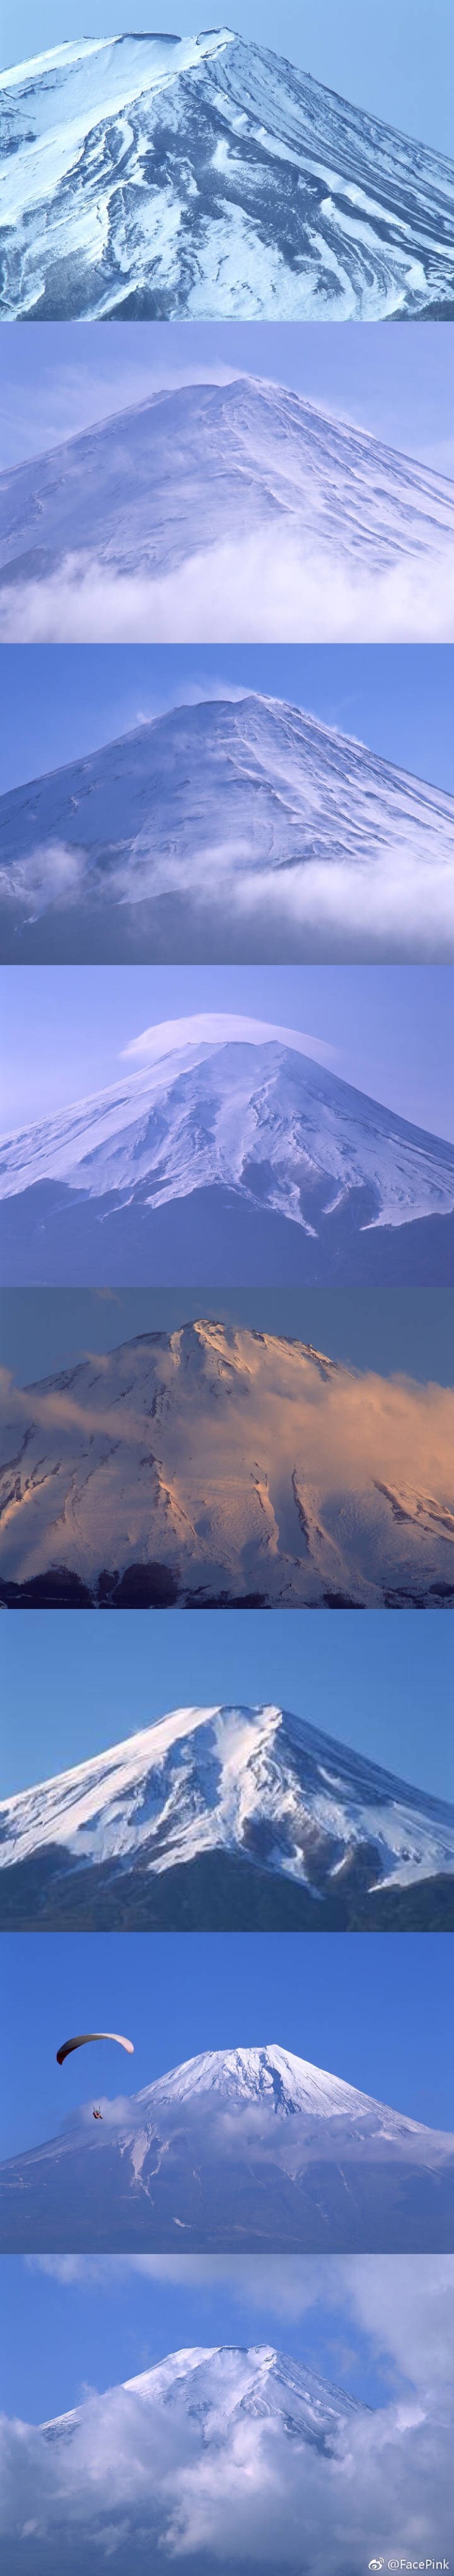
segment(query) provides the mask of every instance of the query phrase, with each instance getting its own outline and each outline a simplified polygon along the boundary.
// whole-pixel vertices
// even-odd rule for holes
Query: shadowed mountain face
[[[397,1895],[401,1922],[410,1929],[424,1902],[427,1925],[439,1919],[440,1883],[451,1889],[450,1920],[454,1929],[454,1809],[398,1780],[298,1717],[272,1707],[180,1708],[106,1752],[0,1806],[0,1923],[20,1925],[34,1916],[36,1928],[123,1924],[141,1926],[149,1903],[151,1925],[159,1912],[162,1893],[173,1929],[184,1929],[188,1915],[200,1929],[215,1929],[223,1896],[228,1920],[234,1929],[260,1893],[263,1922],[286,1923],[285,1896],[303,1897],[302,1914],[314,1930],[330,1928],[337,1904],[340,1921],[387,1924],[380,1899],[387,1890]]]
[[[454,958],[454,798],[412,777],[297,708],[252,694],[238,701],[217,701],[178,707],[85,757],[0,798],[0,952],[6,962],[228,960],[338,960]]]
[[[263,1230],[272,1250],[274,1221],[279,1221],[278,1273],[287,1232],[291,1270],[304,1281],[339,1275],[349,1279],[409,1277],[414,1281],[454,1278],[454,1145],[426,1134],[347,1085],[279,1033],[248,1020],[240,1024],[204,1014],[199,1022],[175,1025],[173,1046],[164,1033],[146,1070],[124,1073],[118,1085],[5,1140],[0,1151],[0,1235],[3,1278],[18,1282],[66,1283],[178,1277],[183,1283],[213,1275],[209,1220],[217,1232],[216,1283],[262,1279]],[[176,1269],[166,1269],[170,1219]],[[244,1267],[245,1231],[249,1256]]]
[[[454,581],[454,484],[424,465],[396,452],[349,422],[324,414],[289,387],[244,376],[226,383],[184,384],[101,421],[0,477],[1,632],[5,640],[122,641],[220,641],[443,640],[451,634]]]
[[[149,35],[62,44],[2,76],[0,134],[4,171],[0,209],[3,233],[1,313],[9,319],[224,317],[339,320],[434,314],[449,319],[454,311],[454,166],[440,155],[378,122],[269,51],[222,28],[187,39]]]
[[[223,1606],[451,1606],[454,1599],[453,1391],[357,1373],[300,1343],[202,1319],[170,1334],[158,1331],[76,1365],[28,1389],[3,1387],[0,1483],[1,1597],[15,1606]]]
[[[186,2251],[411,2252],[454,2251],[454,2137],[421,2126],[277,2046],[205,2053],[117,2104],[100,2095],[101,2121],[94,2122],[90,2103],[67,2132],[3,2165],[0,2174],[0,2243],[4,2251],[130,2251],[138,2247],[171,2252],[182,2233]]]

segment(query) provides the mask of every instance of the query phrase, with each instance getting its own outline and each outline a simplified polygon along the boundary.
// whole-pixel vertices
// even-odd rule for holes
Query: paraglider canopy
[[[134,2053],[133,2043],[127,2038],[115,2033],[97,2032],[89,2032],[70,2038],[61,2045],[56,2054],[58,2062],[61,2066],[68,2055],[82,2046],[95,2041],[108,2039],[120,2045],[130,2054]]]

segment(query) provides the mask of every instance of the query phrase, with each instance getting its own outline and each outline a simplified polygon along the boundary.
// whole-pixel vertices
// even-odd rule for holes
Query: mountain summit
[[[303,1898],[304,1916],[314,1931],[335,1919],[387,1924],[386,1896],[398,1894],[403,1925],[423,1919],[431,1926],[440,1881],[452,1886],[450,1919],[454,1927],[454,1808],[409,1786],[302,1719],[271,1705],[177,1709],[77,1767],[7,1800],[0,1807],[0,1920],[18,1927],[33,1916],[38,1925],[64,1929],[129,1923],[130,1928],[165,1918],[172,1928],[214,1929],[219,1918],[233,1929],[245,1922],[256,1890],[263,1924],[288,1920],[281,1892]]]
[[[124,736],[0,798],[0,953],[6,962],[141,962],[283,960],[338,961],[454,959],[454,797],[410,775],[347,736],[283,701],[251,692],[243,697],[176,706]]]
[[[218,2566],[225,2576],[327,2576],[365,2576],[373,2538],[384,2557],[395,2555],[395,2533],[403,2528],[403,2500],[411,2494],[411,2554],[424,2558],[428,2536],[441,2528],[452,2485],[452,2410],[449,2391],[440,2407],[440,2389],[397,2407],[392,2399],[372,2409],[305,2362],[266,2343],[240,2348],[233,2344],[198,2345],[171,2351],[121,2384],[99,2391],[93,2387],[93,2347],[87,2322],[88,2393],[71,2410],[29,2427],[3,2424],[11,2475],[5,2483],[5,2530],[8,2576],[73,2576],[92,2576],[109,2552],[119,2576],[148,2576],[159,2567],[166,2576],[182,2565],[188,2576],[211,2576]],[[350,2356],[351,2326],[342,2309],[342,2269],[337,2281],[339,2319],[335,2349]],[[315,2343],[326,2332],[323,2304],[311,2327]],[[29,2494],[35,2529],[23,2524]]]
[[[63,43],[3,74],[0,89],[0,141],[4,166],[0,209],[3,237],[1,313],[5,319],[149,318],[377,321],[395,315],[452,318],[454,299],[454,168],[450,161],[354,107],[279,56],[223,28],[189,38],[147,34]]]
[[[211,2423],[216,2442],[245,2417],[258,2421],[281,2417],[286,2437],[301,2436],[321,2451],[330,2450],[339,2426],[355,2415],[368,2415],[370,2410],[354,2397],[332,2385],[311,2368],[275,2350],[271,2345],[236,2349],[232,2347],[184,2348],[122,2383],[145,2407],[170,2408],[183,2403],[208,2440]],[[89,2397],[77,2408],[43,2425],[42,2430],[49,2442],[71,2440],[93,2402]]]
[[[400,454],[360,427],[318,408],[289,386],[246,375],[223,383],[183,383],[88,427],[0,476],[0,546],[2,633],[11,640],[159,642],[344,641],[442,641],[451,634],[454,543],[454,483],[414,458]]]
[[[189,1321],[171,1333],[159,1330],[87,1357],[32,1387],[0,1387],[2,1426],[0,1436],[0,1598],[23,1605],[173,1606],[451,1606],[454,1598],[453,1392],[355,1371],[297,1341],[208,1318]]]
[[[355,1239],[379,1232],[386,1238],[386,1258],[379,1249],[380,1277],[394,1277],[393,1235],[405,1229],[411,1278],[444,1276],[443,1221],[454,1213],[454,1144],[433,1137],[340,1080],[300,1047],[297,1033],[217,1013],[173,1024],[173,1038],[158,1029],[151,1034],[152,1058],[140,1072],[126,1070],[117,1085],[1,1142],[2,1271],[14,1280],[85,1281],[166,1277],[168,1231],[161,1214],[174,1204],[175,1275],[184,1283],[210,1273],[203,1256],[204,1208],[217,1240],[217,1282],[262,1276],[263,1225],[275,1218],[284,1221],[276,1253],[281,1277],[288,1275],[281,1234],[297,1228],[308,1246],[298,1265],[300,1277],[327,1279],[336,1269],[361,1278],[364,1256]],[[250,1240],[248,1270],[244,1266],[243,1206],[247,1211]],[[448,1225],[448,1259],[454,1276],[454,1242]],[[176,1214],[183,1202],[192,1202],[182,1227]],[[368,1249],[368,1273],[374,1276],[374,1250]]]
[[[0,2170],[0,2245],[9,2252],[55,2251],[69,2244],[74,2251],[173,2250],[181,2233],[186,2251],[419,2252],[454,2249],[454,2139],[446,2132],[437,2133],[276,2044],[205,2051],[119,2102],[100,2096],[101,2122],[93,2123],[91,2103],[71,2116],[71,2124],[62,2134],[8,2162]]]

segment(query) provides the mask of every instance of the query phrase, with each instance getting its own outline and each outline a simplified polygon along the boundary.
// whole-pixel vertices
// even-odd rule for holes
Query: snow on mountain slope
[[[4,2250],[132,2250],[135,2244],[169,2251],[182,2230],[186,2251],[247,2250],[405,2251],[454,2250],[454,2137],[417,2122],[277,2044],[203,2052],[126,2098],[111,2100],[101,2094],[101,2121],[94,2127],[91,2101],[70,2112],[70,2125],[55,2137],[11,2159],[0,2168],[0,2244]]]
[[[126,1073],[116,1085],[0,1142],[0,1201],[15,1198],[40,1183],[54,1182],[102,1204],[113,1191],[117,1205],[132,1205],[136,1198],[153,1209],[203,1188],[223,1186],[277,1212],[316,1236],[321,1222],[351,1205],[354,1225],[397,1227],[418,1219],[452,1213],[454,1206],[454,1145],[429,1136],[342,1081],[292,1043],[271,1035],[262,1041],[262,1024],[244,1020],[245,1038],[237,1040],[235,1017],[226,1043],[218,1043],[215,1014],[194,1022],[194,1038],[183,1022],[181,1043],[169,1048],[162,1037],[163,1052],[141,1072]],[[110,1271],[106,1246],[106,1281]]]
[[[423,2392],[398,2404],[392,2395],[371,2410],[298,2358],[269,2346],[194,2346],[172,2352],[119,2385],[98,2391],[93,2385],[93,2349],[87,2301],[86,2390],[81,2403],[37,2426],[5,2423],[5,2529],[8,2576],[67,2576],[93,2576],[107,2556],[120,2576],[145,2576],[182,2566],[189,2576],[211,2576],[218,2567],[228,2576],[362,2576],[371,2556],[371,2537],[385,2559],[396,2554],[395,2534],[410,2531],[412,2556],[424,2561],[433,2532],[448,2533],[452,2477],[452,2392]],[[349,2317],[350,2307],[341,2265],[337,2278],[339,2314]],[[369,2335],[367,2288],[370,2265],[357,2278]]]
[[[323,2450],[331,2445],[339,2426],[354,2416],[368,2416],[369,2410],[360,2400],[330,2384],[313,2369],[266,2345],[239,2349],[233,2347],[183,2348],[122,2383],[145,2407],[172,2408],[183,2400],[195,2422],[199,2422],[205,2441],[213,2438],[217,2445],[246,2416],[258,2421],[280,2417],[286,2437],[299,2436],[310,2440]],[[81,2406],[44,2424],[41,2429],[49,2442],[71,2439],[93,2401],[88,2397]]]
[[[425,2127],[391,2110],[342,2080],[302,2059],[293,2052],[271,2044],[261,2048],[205,2051],[138,2092],[133,2099],[145,2117],[146,2106],[172,2105],[214,2096],[229,2105],[258,2107],[280,2121],[287,2121],[301,2114],[308,2120],[336,2121],[344,2118],[356,2125],[358,2119],[371,2123],[376,2133],[390,2139],[412,2134],[425,2137]]]
[[[1,1596],[7,1600],[160,1605],[227,1602],[401,1606],[405,1603],[447,1607],[454,1599],[453,1391],[353,1372],[303,1344],[245,1328],[200,1319],[169,1333],[158,1331],[82,1361],[30,1388],[3,1383],[0,1485]]]
[[[23,1791],[0,1804],[0,1870],[9,1871],[51,1848],[80,1863],[129,1871],[136,1865],[157,1877],[208,1852],[237,1852],[245,1859],[308,1887],[318,1899],[360,1853],[367,1861],[368,1889],[395,1884],[405,1888],[454,1871],[454,1807],[409,1786],[301,1719],[273,1706],[176,1709],[137,1734],[35,1788]]]
[[[141,35],[59,45],[3,75],[0,90],[0,142],[4,164],[0,211],[3,240],[1,312],[4,318],[197,318],[382,319],[394,314],[452,316],[454,293],[454,167],[449,160],[355,108],[277,55],[222,28],[190,38]]]
[[[39,957],[72,961],[123,955],[129,962],[184,957],[333,958],[454,956],[454,798],[383,760],[361,744],[284,702],[250,693],[241,699],[178,706],[105,747],[0,797],[0,951],[8,962]]]
[[[222,384],[184,384],[102,421],[0,477],[0,551],[3,635],[14,640],[174,640],[319,640],[358,638],[445,640],[454,630],[454,484],[347,422],[321,412],[286,386],[245,377]]]

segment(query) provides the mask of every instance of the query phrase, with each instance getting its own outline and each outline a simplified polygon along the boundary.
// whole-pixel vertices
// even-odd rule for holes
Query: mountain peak
[[[61,44],[2,74],[0,132],[5,164],[3,180],[5,239],[2,308],[3,318],[86,319],[256,318],[368,320],[451,310],[452,165],[442,155],[393,130],[272,52],[222,27],[190,37],[133,33]]]
[[[251,690],[239,697],[182,703],[139,723],[120,738],[0,798],[0,837],[5,856],[0,873],[0,943],[5,958],[44,959],[49,952],[65,961],[88,958],[171,961],[177,953],[189,959],[266,960],[369,959],[382,950],[385,936],[389,958],[427,956],[427,886],[434,943],[449,957],[453,949],[451,890],[454,861],[454,797],[411,776],[309,712]],[[413,903],[407,902],[410,869]]]
[[[361,1887],[371,1893],[390,1886],[411,1889],[454,1874],[454,1806],[415,1789],[299,1716],[272,1703],[258,1706],[183,1706],[156,1718],[154,1722],[72,1768],[3,1802],[0,1808],[0,1883],[3,1905],[8,1908],[10,1873],[60,1853],[61,1882],[75,1861],[95,1879],[100,1870],[122,1903],[122,1882],[136,1878],[138,1904],[148,1880],[150,1893],[176,1869],[187,1869],[212,1855],[240,1858],[247,1879],[252,1866],[275,1889],[285,1880],[313,1895],[314,1919],[325,1898]]]
[[[8,1382],[1,1391],[0,1493],[3,1506],[0,1551],[2,1598],[10,1600],[149,1607],[180,1602],[349,1606],[450,1605],[453,1595],[452,1390],[360,1373],[339,1362],[327,1365],[297,1340],[253,1331],[246,1325],[207,1324],[202,1339],[193,1321],[171,1333],[162,1330],[75,1359],[72,1365],[25,1389]]]
[[[189,2406],[192,2420],[199,2418],[205,2424],[205,2440],[209,2438],[210,2416],[218,2439],[221,2427],[234,2426],[237,2416],[282,2416],[285,2434],[318,2432],[322,2437],[334,2433],[337,2419],[341,2421],[353,2414],[368,2415],[370,2410],[359,2400],[324,2379],[311,2367],[268,2344],[239,2347],[225,2345],[182,2347],[121,2384],[142,2405],[152,2408]],[[93,2400],[89,2397],[77,2408],[46,2423],[40,2428],[49,2441],[70,2439],[87,2418]]]
[[[116,1084],[90,1098],[79,1100],[2,1142],[0,1200],[11,1200],[43,1184],[53,1184],[60,1207],[62,1183],[80,1223],[79,1199],[104,1203],[104,1259],[109,1278],[109,1222],[123,1207],[155,1212],[200,1190],[230,1191],[256,1212],[263,1208],[299,1227],[311,1241],[329,1245],[352,1220],[356,1232],[400,1227],[454,1211],[454,1144],[431,1135],[346,1082],[318,1059],[321,1044],[299,1033],[240,1015],[200,1014],[144,1032],[127,1051],[131,1057],[145,1059],[140,1070],[125,1068]],[[51,1200],[43,1219],[44,1239],[49,1238],[48,1277],[53,1278]],[[18,1280],[28,1275],[24,1252],[15,1273]]]
[[[196,2103],[199,2097],[217,2096],[226,2109],[252,2108],[283,2121],[300,2116],[316,2122],[339,2120],[355,2121],[364,2116],[388,2134],[424,2133],[420,2125],[394,2112],[343,2080],[277,2044],[268,2043],[264,2046],[205,2051],[160,2077],[133,2097],[137,2105],[149,2106],[150,2114],[165,2105],[171,2108],[179,2103]]]

